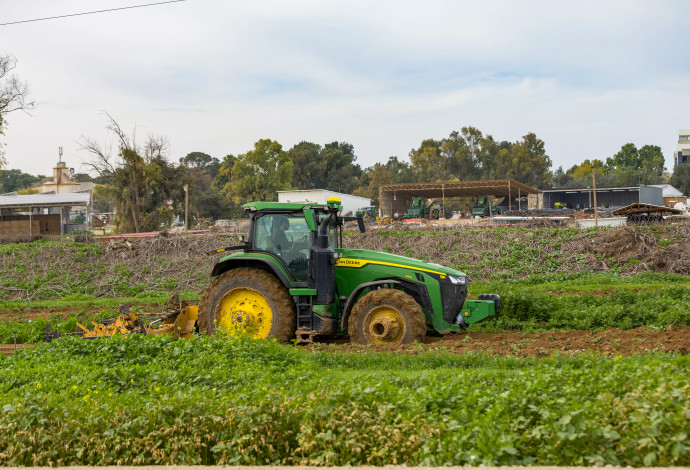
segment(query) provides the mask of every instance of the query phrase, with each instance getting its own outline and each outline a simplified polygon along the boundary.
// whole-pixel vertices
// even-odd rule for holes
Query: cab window
[[[261,214],[257,217],[255,225],[254,248],[258,250],[271,252],[281,259],[295,281],[306,282],[312,233],[307,226],[304,216],[300,211],[296,213],[272,214]]]

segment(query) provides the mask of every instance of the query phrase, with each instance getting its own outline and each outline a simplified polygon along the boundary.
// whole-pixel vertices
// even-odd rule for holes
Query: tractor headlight
[[[466,285],[467,283],[467,277],[465,276],[458,276],[448,275],[448,279],[450,280],[452,284],[461,285]]]

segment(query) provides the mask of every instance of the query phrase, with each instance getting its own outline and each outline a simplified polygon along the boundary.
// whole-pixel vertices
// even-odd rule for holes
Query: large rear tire
[[[198,323],[200,333],[213,334],[218,330],[230,333],[245,332],[258,339],[273,337],[282,342],[286,342],[293,338],[295,333],[296,317],[294,302],[283,284],[272,274],[263,270],[254,268],[236,268],[223,273],[214,280],[203,294],[199,307]]]
[[[348,332],[352,343],[394,345],[407,344],[415,341],[423,342],[426,334],[426,327],[424,314],[420,306],[411,296],[400,290],[394,289],[379,289],[368,293],[356,303],[348,320]]]

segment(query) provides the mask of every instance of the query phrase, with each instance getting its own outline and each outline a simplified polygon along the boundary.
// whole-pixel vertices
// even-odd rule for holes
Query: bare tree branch
[[[119,141],[121,149],[127,149],[136,150],[135,146],[134,137],[134,132],[131,140],[121,128],[117,121],[106,111],[102,111],[107,117],[110,122],[105,128],[109,130],[115,134]]]
[[[17,61],[14,56],[8,54],[0,56],[0,115],[14,111],[21,110],[30,113],[36,106],[35,100],[29,98],[29,87],[27,83],[22,81],[15,75],[8,76],[16,67]]]
[[[84,162],[83,165],[94,171],[100,176],[109,176],[113,175],[115,171],[115,167],[111,160],[112,156],[111,149],[109,145],[102,146],[93,139],[82,135],[82,140],[80,143],[80,149],[91,154],[91,160]]]
[[[149,134],[144,150],[147,161],[151,162],[150,161],[157,158],[166,158],[168,152],[170,147],[170,143],[168,138],[164,136]]]

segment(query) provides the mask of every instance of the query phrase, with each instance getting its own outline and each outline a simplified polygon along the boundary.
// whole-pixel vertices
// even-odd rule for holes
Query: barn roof
[[[541,191],[514,180],[510,179],[498,180],[457,181],[449,182],[421,183],[411,183],[382,185],[380,188],[380,193],[389,192],[393,192],[398,196],[404,197],[409,196],[422,196],[430,198],[475,197],[473,196],[492,195],[498,197],[504,197],[533,194],[539,194]]]
[[[57,207],[80,206],[88,205],[90,201],[90,195],[87,193],[68,193],[64,194],[42,194],[20,195],[6,195],[0,196],[0,209],[21,209],[26,208]]]

